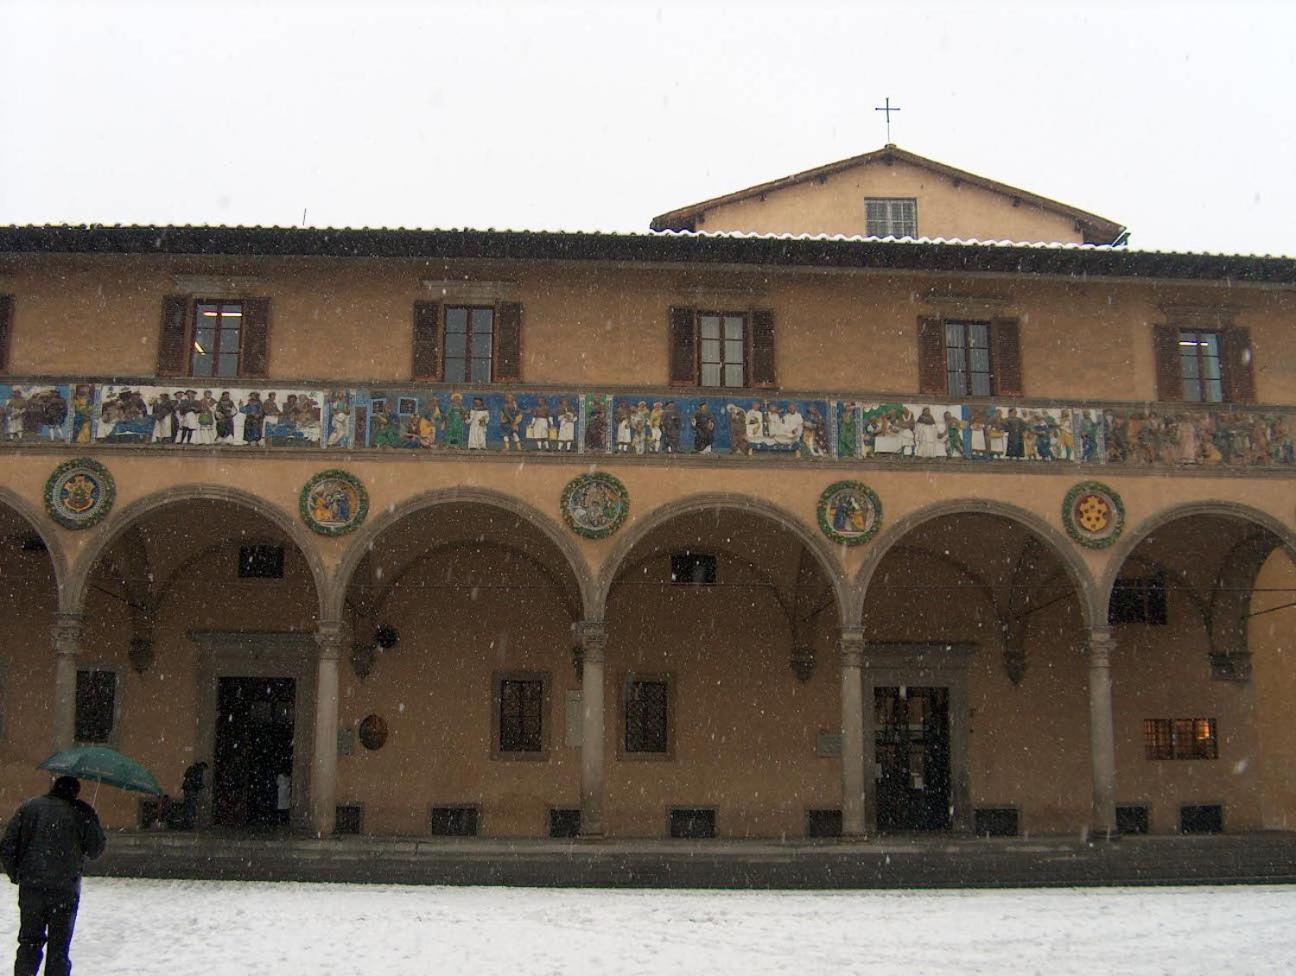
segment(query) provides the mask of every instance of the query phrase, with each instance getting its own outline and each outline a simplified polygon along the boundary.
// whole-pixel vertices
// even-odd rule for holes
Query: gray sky
[[[643,230],[656,213],[879,147],[887,140],[879,106],[887,96],[902,109],[893,119],[893,141],[914,152],[1099,213],[1131,226],[1134,247],[1296,255],[1296,4],[1288,2],[1057,2],[1005,3],[659,2],[241,2],[0,0],[0,224],[73,222],[275,224],[308,225]]]

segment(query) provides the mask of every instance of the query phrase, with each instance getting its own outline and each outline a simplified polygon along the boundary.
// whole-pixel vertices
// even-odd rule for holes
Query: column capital
[[[604,653],[608,637],[606,625],[603,621],[582,620],[575,622],[572,626],[573,635],[579,644],[583,653],[583,660],[589,663],[602,663],[604,659]]]
[[[1110,667],[1110,656],[1115,647],[1115,638],[1110,627],[1097,627],[1091,629],[1089,633],[1088,650],[1091,661],[1091,667]]]
[[[85,619],[85,615],[81,613],[60,611],[54,614],[54,622],[50,629],[56,654],[76,656],[80,651]]]
[[[840,630],[838,640],[838,646],[842,667],[857,668],[862,668],[865,643],[862,627],[847,627]]]
[[[337,662],[341,656],[343,640],[343,635],[340,623],[336,621],[320,621],[313,636],[318,646],[318,660]]]

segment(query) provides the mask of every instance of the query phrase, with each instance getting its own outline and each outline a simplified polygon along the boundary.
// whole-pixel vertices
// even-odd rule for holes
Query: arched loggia
[[[802,835],[819,829],[841,806],[841,767],[819,752],[841,723],[839,649],[842,619],[842,575],[839,560],[819,533],[782,508],[741,494],[693,495],[651,511],[631,525],[606,558],[597,589],[606,606],[606,706],[603,710],[607,817],[610,832],[633,836],[662,836],[662,809],[676,809],[670,830],[705,831],[732,837]]]
[[[0,804],[8,803],[10,808],[48,783],[48,778],[34,767],[51,752],[52,728],[50,702],[56,676],[56,663],[49,634],[58,617],[61,583],[67,571],[58,533],[47,520],[16,493],[0,488],[0,697],[0,731],[5,745],[0,751]]]
[[[339,722],[344,734],[359,731],[369,715],[392,733],[381,744],[360,736],[366,761],[338,763],[338,802],[364,811],[366,833],[426,834],[431,809],[433,832],[468,829],[491,835],[544,836],[551,828],[551,810],[568,811],[580,805],[581,757],[571,716],[581,693],[579,639],[573,629],[592,616],[590,572],[570,533],[528,504],[500,492],[460,488],[423,493],[394,506],[356,534],[339,565],[331,605],[351,637],[347,661],[339,676]]]
[[[309,774],[320,742],[316,725],[320,689],[317,638],[328,622],[321,617],[327,578],[314,536],[296,519],[265,498],[228,486],[201,484],[173,488],[140,499],[113,514],[89,542],[70,574],[65,603],[77,610],[59,652],[58,706],[63,738],[109,742],[145,761],[168,791],[175,791],[186,767],[198,759],[209,763],[208,785],[199,812],[200,822],[239,828],[287,821],[306,828],[319,779]],[[107,822],[132,823],[138,819],[132,799],[114,794],[104,802]],[[277,778],[287,779],[290,807],[280,812]]]
[[[1174,832],[1185,826],[1182,809],[1215,808],[1227,830],[1286,827],[1296,743],[1287,732],[1296,679],[1290,663],[1290,636],[1296,613],[1296,536],[1284,522],[1252,506],[1215,499],[1170,507],[1145,518],[1116,546],[1101,585],[1110,605],[1119,693],[1115,702],[1116,758],[1122,785],[1152,832]]]
[[[1104,727],[1111,727],[1105,696],[1109,674],[1103,658],[1093,653],[1096,585],[1075,544],[1038,516],[1013,505],[985,499],[954,499],[923,508],[887,527],[874,542],[857,574],[854,594],[865,646],[865,769],[873,770],[867,805],[869,823],[883,830],[972,829],[977,808],[1014,809],[1020,829],[1073,831],[1114,817]],[[1092,798],[1084,787],[1088,773],[1098,785]],[[1055,786],[1044,792],[1033,785],[1047,781]],[[1089,751],[1076,748],[1089,739]]]

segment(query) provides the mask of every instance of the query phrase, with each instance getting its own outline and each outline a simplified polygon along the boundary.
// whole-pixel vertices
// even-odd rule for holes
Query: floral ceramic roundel
[[[1113,544],[1120,535],[1124,525],[1124,507],[1119,495],[1109,487],[1097,482],[1086,482],[1075,485],[1068,493],[1064,501],[1062,513],[1064,523],[1069,535],[1079,544],[1093,548],[1101,548]]]
[[[46,482],[44,497],[47,512],[54,521],[69,529],[85,529],[101,521],[111,510],[115,496],[115,484],[110,472],[101,464],[89,458],[78,458],[60,464]]]
[[[367,492],[358,478],[345,471],[334,469],[321,472],[310,479],[302,489],[299,500],[299,509],[302,518],[311,529],[323,535],[336,536],[351,532],[362,524],[367,514],[369,502]]]
[[[820,497],[817,510],[819,524],[823,532],[833,541],[847,545],[855,545],[865,543],[875,535],[881,525],[882,507],[879,496],[863,482],[846,480],[833,483],[826,488]]]
[[[571,530],[586,538],[597,539],[609,536],[618,529],[628,514],[629,504],[629,492],[620,480],[607,473],[592,473],[579,476],[568,483],[561,496],[560,507],[565,522]]]

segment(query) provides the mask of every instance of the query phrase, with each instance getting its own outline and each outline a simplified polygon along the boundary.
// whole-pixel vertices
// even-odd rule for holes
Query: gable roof
[[[967,183],[1030,205],[1074,219],[1083,232],[1085,244],[1114,244],[1126,229],[1123,225],[1095,214],[923,157],[892,144],[888,144],[879,150],[831,163],[661,214],[651,220],[650,229],[657,231],[668,230],[695,231],[704,213],[720,206],[756,197],[813,180],[821,180],[836,173],[866,164],[902,162],[940,174],[956,182]]]

